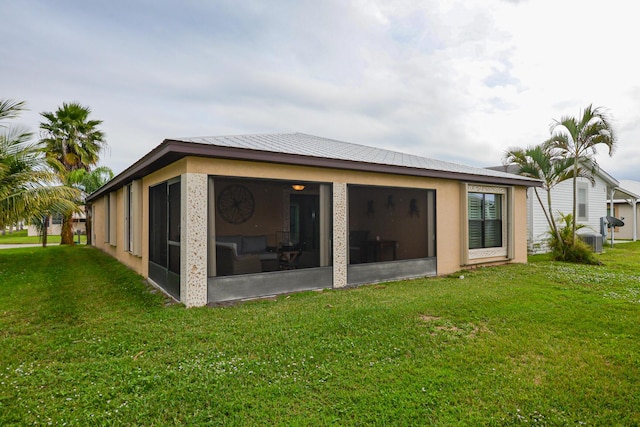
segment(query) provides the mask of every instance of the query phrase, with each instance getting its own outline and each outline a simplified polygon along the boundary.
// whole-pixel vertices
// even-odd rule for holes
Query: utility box
[[[594,253],[602,253],[603,249],[603,235],[594,233],[592,234],[579,234],[580,239],[589,245],[592,249]]]

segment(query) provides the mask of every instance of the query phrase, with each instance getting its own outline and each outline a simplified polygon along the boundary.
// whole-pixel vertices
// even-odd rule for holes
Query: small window
[[[63,215],[60,213],[53,213],[51,216],[51,223],[57,225],[61,225],[63,221]]]
[[[588,221],[588,183],[578,183],[577,192],[577,220]]]

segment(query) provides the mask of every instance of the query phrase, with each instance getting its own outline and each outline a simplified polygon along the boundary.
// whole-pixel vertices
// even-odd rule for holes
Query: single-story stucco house
[[[450,274],[469,266],[527,262],[527,187],[540,185],[539,181],[498,171],[460,165],[402,153],[298,133],[168,139],[89,197],[93,216],[93,244],[124,263],[188,307],[303,290],[335,288],[397,279]]]

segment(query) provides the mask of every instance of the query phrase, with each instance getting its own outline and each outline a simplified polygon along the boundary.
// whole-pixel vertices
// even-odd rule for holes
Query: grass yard
[[[21,230],[9,232],[7,231],[5,235],[0,235],[0,244],[40,244],[41,240],[39,236],[28,236],[26,228],[25,230]],[[60,235],[48,235],[47,238],[47,244],[60,244]],[[81,234],[80,239],[81,244],[86,244],[86,236]],[[77,236],[75,236],[73,241],[77,242]]]
[[[311,292],[223,307],[188,309],[170,304],[144,284],[142,278],[93,248],[83,246],[0,250],[0,425],[370,425],[639,425],[640,417],[640,242],[621,244],[602,255],[605,266],[584,266],[549,262],[543,257],[534,257],[529,264],[479,269],[450,277],[397,282],[338,291]]]

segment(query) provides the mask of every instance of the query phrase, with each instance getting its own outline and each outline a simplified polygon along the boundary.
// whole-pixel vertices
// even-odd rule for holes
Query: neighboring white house
[[[614,193],[613,198],[613,216],[622,219],[625,223],[625,227],[618,227],[614,228],[615,237],[619,239],[625,239],[634,241],[638,239],[638,214],[640,207],[638,203],[640,200],[640,182],[629,180],[621,180],[619,186]],[[609,198],[609,212],[611,212],[611,198]]]
[[[578,178],[577,187],[578,194],[577,223],[586,226],[579,230],[579,234],[602,234],[605,238],[607,233],[606,223],[601,220],[611,214],[608,210],[608,201],[613,193],[619,186],[619,182],[600,167],[595,174],[595,184],[584,178]],[[530,253],[542,253],[547,251],[547,243],[549,228],[548,223],[533,188],[528,188],[527,196],[528,249]],[[563,214],[571,214],[573,209],[573,180],[567,180],[557,185],[551,190],[552,208],[552,213],[556,221]],[[546,208],[548,208],[546,191],[540,188],[536,189]],[[500,170],[505,170],[512,173],[516,171],[515,166],[497,166],[489,169]]]

